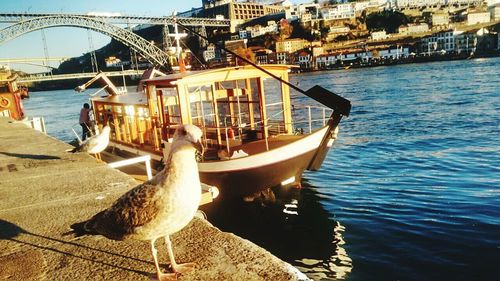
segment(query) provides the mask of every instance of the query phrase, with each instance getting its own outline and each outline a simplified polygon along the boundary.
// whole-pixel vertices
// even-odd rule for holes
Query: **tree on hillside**
[[[279,36],[281,40],[282,40],[286,39],[290,37],[293,31],[293,26],[289,24],[289,22],[285,19],[281,19],[279,22]]]
[[[366,24],[368,29],[372,31],[374,30],[385,29],[389,33],[396,33],[400,25],[405,25],[410,22],[408,17],[404,14],[400,12],[396,11],[384,10],[385,11],[369,14],[366,18]]]
[[[238,55],[246,59],[251,62],[255,63],[256,61],[255,55],[250,49],[246,48],[238,47],[235,52]],[[238,60],[238,58],[234,58],[236,59],[236,64],[239,65],[246,65],[247,63],[241,60]]]
[[[315,40],[315,38],[311,31],[311,28],[309,27],[305,27],[299,23],[297,22],[295,22],[293,26],[293,30],[291,36],[289,37],[294,38],[301,38],[311,41]]]

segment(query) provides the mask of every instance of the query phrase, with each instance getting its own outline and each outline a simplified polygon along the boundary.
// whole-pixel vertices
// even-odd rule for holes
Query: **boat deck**
[[[230,148],[230,156],[236,151],[241,150],[249,155],[252,155],[264,152],[267,150],[266,145],[266,139],[259,140],[232,146]],[[272,149],[277,148],[286,145],[299,139],[304,137],[304,135],[275,135],[277,136],[272,136],[267,139],[267,148]],[[214,159],[218,156],[216,155],[217,151],[213,150],[207,152],[206,158],[210,160],[210,159]]]

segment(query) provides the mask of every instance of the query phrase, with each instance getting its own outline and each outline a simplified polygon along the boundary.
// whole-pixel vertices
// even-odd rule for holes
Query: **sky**
[[[0,13],[74,13],[85,14],[91,12],[101,12],[120,13],[126,15],[149,16],[159,16],[170,15],[175,11],[181,12],[189,10],[194,7],[201,7],[202,0],[184,0],[180,1],[172,0],[0,0]],[[49,57],[74,57],[90,51],[89,33],[95,50],[110,42],[110,38],[94,31],[89,32],[85,29],[72,27],[56,27],[43,30],[47,44],[47,50]],[[0,45],[0,59],[9,58],[45,58],[42,30],[38,30],[21,36]],[[10,64],[11,68],[32,73],[44,71],[44,68],[21,64]],[[312,2],[308,0],[291,0],[295,3]],[[0,29],[6,28],[9,24],[0,24]],[[52,62],[53,67],[58,65]]]

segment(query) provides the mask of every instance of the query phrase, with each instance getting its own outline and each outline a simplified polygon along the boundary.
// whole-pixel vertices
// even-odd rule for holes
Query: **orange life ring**
[[[1,97],[0,100],[0,107],[5,108],[11,107],[10,106],[11,103],[10,100],[4,97]]]

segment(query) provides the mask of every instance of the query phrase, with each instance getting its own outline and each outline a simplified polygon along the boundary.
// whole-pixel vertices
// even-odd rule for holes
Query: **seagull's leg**
[[[176,275],[176,273],[171,274],[167,274],[163,273],[162,272],[159,265],[157,255],[157,251],[155,247],[155,243],[156,239],[154,239],[150,241],[151,247],[151,251],[154,261],[157,273],[157,281],[172,281],[177,280]]]
[[[172,244],[168,235],[164,237],[167,248],[172,270],[175,273],[185,273],[190,271],[193,270],[196,265],[195,263],[191,263],[177,264],[175,260],[172,248]]]
[[[102,161],[101,154],[99,153],[98,153],[94,154],[94,155],[98,163],[99,162],[105,162],[103,161]]]

